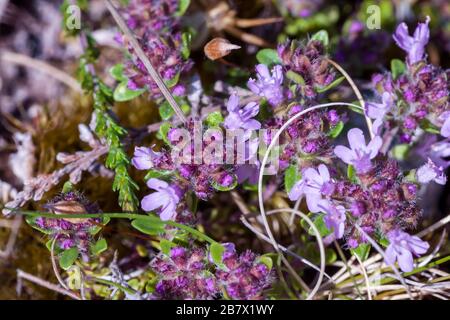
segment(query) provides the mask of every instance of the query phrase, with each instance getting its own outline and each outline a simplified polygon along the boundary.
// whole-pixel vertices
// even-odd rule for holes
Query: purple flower
[[[308,168],[303,171],[302,175],[302,179],[295,184],[292,188],[289,193],[289,198],[294,201],[299,199],[301,195],[305,194],[308,208],[311,212],[320,212],[319,202],[320,202],[323,196],[330,196],[334,191],[334,184],[330,177],[328,169],[323,163],[318,166],[318,170],[312,168]]]
[[[375,119],[382,118],[389,110],[392,106],[393,102],[392,95],[388,92],[384,92],[382,96],[382,102],[380,103],[369,102],[367,105],[367,114],[370,118]]]
[[[435,165],[433,161],[430,159],[428,159],[428,162],[423,165],[418,169],[416,174],[418,182],[424,184],[426,184],[432,181],[434,181],[439,184],[444,185],[446,184],[447,178],[444,172],[444,171],[443,167],[439,167]]]
[[[446,118],[443,124],[441,129],[440,134],[445,137],[448,138],[450,137],[450,112],[446,112],[445,114]]]
[[[227,129],[238,129],[240,128],[245,129],[256,130],[260,128],[261,126],[260,122],[252,118],[256,116],[259,112],[259,106],[256,102],[252,102],[248,103],[245,107],[239,109],[239,99],[236,94],[232,94],[229,99],[227,105],[227,110],[229,111],[229,115],[225,118],[224,125]]]
[[[258,95],[267,99],[272,106],[276,106],[280,104],[283,100],[283,90],[282,86],[283,80],[282,66],[278,65],[274,66],[272,70],[272,74],[271,75],[267,66],[263,64],[256,65],[257,79],[250,78],[247,84],[248,88],[254,93]]]
[[[373,132],[378,135],[380,129],[383,122],[382,120],[386,113],[392,108],[393,104],[393,100],[392,95],[388,92],[384,92],[382,96],[382,102],[380,103],[369,102],[367,105],[367,114],[370,118],[375,119],[375,121],[373,125]]]
[[[160,153],[156,152],[154,152],[151,148],[143,147],[136,147],[134,152],[134,156],[132,159],[132,165],[138,169],[139,170],[146,170],[152,168],[153,168],[153,159],[157,157]]]
[[[343,237],[346,218],[345,209],[343,206],[337,206],[333,205],[327,201],[322,201],[318,205],[322,212],[323,210],[326,214],[324,217],[325,224],[328,229],[333,230],[335,239],[339,239]]]
[[[412,36],[409,35],[408,27],[405,23],[401,23],[397,28],[393,37],[393,38],[398,46],[408,53],[408,60],[411,65],[423,59],[425,52],[425,47],[429,40],[430,34],[429,28],[428,26],[430,19],[428,16],[425,23],[419,23]]]
[[[166,182],[155,178],[152,178],[147,181],[147,186],[152,189],[156,190],[156,192],[146,196],[142,199],[141,205],[143,210],[148,211],[152,211],[160,207],[160,218],[165,221],[170,220],[175,218],[176,212],[177,203],[181,200],[177,190]]]
[[[357,128],[350,129],[347,135],[351,149],[341,145],[337,146],[334,150],[335,155],[339,158],[346,163],[355,167],[357,173],[363,174],[368,172],[372,168],[371,159],[375,158],[378,152],[382,145],[382,140],[380,136],[376,136],[372,139],[368,145],[366,145],[364,136],[363,131]]]
[[[394,230],[389,232],[387,236],[390,243],[385,253],[385,262],[390,265],[394,264],[396,260],[398,261],[400,268],[403,272],[408,272],[412,271],[414,267],[413,262],[413,254],[417,256],[425,253],[429,248],[429,244],[416,236],[412,236],[400,230]]]

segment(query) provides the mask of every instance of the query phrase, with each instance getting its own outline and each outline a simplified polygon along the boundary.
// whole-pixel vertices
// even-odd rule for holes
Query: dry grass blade
[[[43,61],[37,60],[22,54],[12,52],[8,51],[0,52],[0,56],[1,60],[35,69],[48,75],[58,80],[74,90],[79,93],[83,93],[81,87],[77,80],[72,77],[66,73],[55,67]]]
[[[137,55],[142,62],[162,93],[177,115],[185,124],[187,120],[182,111],[180,107],[165,84],[161,77],[148,58],[144,52],[136,38],[128,27],[124,20],[118,11],[112,3],[111,0],[105,0],[106,5],[120,29],[125,35],[135,51]]]

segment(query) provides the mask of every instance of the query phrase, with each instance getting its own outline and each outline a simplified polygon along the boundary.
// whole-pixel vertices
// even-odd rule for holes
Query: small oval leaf
[[[62,269],[67,270],[72,266],[78,257],[79,253],[78,249],[76,248],[73,248],[63,251],[59,258],[59,264]]]
[[[124,81],[120,83],[119,84],[114,91],[114,92],[113,96],[115,101],[122,102],[131,100],[139,96],[145,92],[145,89],[135,90],[130,90],[128,87],[127,81]]]
[[[280,59],[276,50],[267,48],[261,50],[256,54],[256,58],[258,62],[264,64],[268,66],[271,66],[277,64],[281,64],[281,59]]]
[[[219,243],[215,242],[216,243],[211,244],[210,249],[210,256],[213,262],[217,265],[222,265],[222,258],[225,251],[225,247]]]
[[[164,228],[165,224],[158,218],[150,216],[146,216],[150,218],[150,219],[144,218],[146,219],[136,219],[132,221],[131,225],[136,229],[141,232],[145,234],[152,235],[157,235],[164,232]]]

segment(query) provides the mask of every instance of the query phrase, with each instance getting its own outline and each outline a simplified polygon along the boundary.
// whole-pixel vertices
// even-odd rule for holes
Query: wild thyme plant
[[[435,241],[426,230],[417,234],[427,210],[419,205],[429,184],[446,185],[450,151],[449,72],[427,60],[426,46],[430,39],[430,18],[425,18],[411,35],[405,23],[400,23],[393,32],[392,41],[407,54],[404,60],[392,59],[390,71],[373,75],[370,81],[353,79],[340,63],[353,57],[363,55],[367,63],[379,60],[384,47],[365,55],[368,38],[379,42],[386,34],[367,34],[358,12],[349,17],[344,39],[316,27],[333,18],[338,9],[323,2],[281,1],[276,3],[286,20],[276,46],[256,50],[207,33],[222,28],[244,42],[261,45],[259,38],[238,29],[262,25],[268,19],[239,19],[225,2],[200,10],[187,0],[129,0],[118,9],[111,0],[105,0],[106,8],[119,28],[112,37],[117,55],[110,72],[116,82],[113,88],[105,84],[96,72],[101,52],[94,39],[94,33],[85,29],[70,33],[80,38],[83,49],[78,74],[83,91],[92,97],[93,111],[91,125],[107,153],[105,164],[114,174],[113,190],[118,192],[118,200],[123,212],[108,213],[67,184],[62,192],[42,207],[50,212],[34,212],[8,208],[10,212],[26,214],[29,225],[48,235],[54,272],[63,287],[88,298],[165,299],[211,299],[326,298],[336,294],[340,298],[362,298],[361,287],[372,299],[372,284],[382,289],[385,283],[396,281],[406,295],[414,294],[404,279],[444,263],[450,259],[448,255],[434,259],[436,251],[427,255]],[[159,109],[158,130],[139,130],[148,140],[134,139],[120,123],[113,111],[114,102],[129,102],[138,97],[150,100]],[[139,235],[119,242],[129,253],[118,262],[117,253],[109,266],[104,266],[109,254],[105,226],[111,219],[125,219]],[[131,170],[143,171],[143,178],[148,190],[138,197],[138,186],[130,176]],[[191,54],[196,48],[200,42],[206,56],[215,58],[206,62]],[[250,67],[231,59],[238,51],[251,58]],[[67,279],[62,279],[54,260],[66,271]],[[34,187],[43,194],[54,184]],[[194,21],[200,17],[205,27],[193,28]],[[32,196],[25,197],[16,202],[23,206]],[[306,35],[299,32],[310,28],[316,31]],[[128,157],[127,148],[134,148],[133,157]],[[309,279],[308,269],[319,273]],[[328,276],[336,267],[340,267],[334,277]],[[372,69],[362,65],[356,72]],[[434,279],[435,275],[423,274],[425,279]],[[446,223],[445,217],[433,230]],[[359,269],[362,273],[354,277],[352,272]],[[347,289],[351,281],[356,288]],[[230,27],[232,20],[239,28]],[[87,10],[86,3],[77,3]],[[336,263],[338,253],[342,263]],[[212,24],[224,20],[223,25]]]

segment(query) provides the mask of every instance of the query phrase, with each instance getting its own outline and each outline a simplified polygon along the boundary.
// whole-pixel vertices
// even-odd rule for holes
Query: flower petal
[[[318,166],[318,170],[322,179],[322,182],[325,182],[330,180],[330,175],[327,166],[323,164],[321,164]]]
[[[169,195],[163,192],[155,192],[144,197],[141,202],[141,206],[144,211],[149,212],[147,211],[152,211],[156,209],[166,205],[170,201],[169,196]]]
[[[353,159],[353,151],[348,148],[344,146],[336,146],[334,150],[334,154],[344,162],[348,164],[351,164]]]
[[[164,207],[163,207],[160,213],[160,217],[162,221],[174,220],[173,219],[176,213],[176,207],[175,203],[171,202],[170,202]]]
[[[322,199],[320,194],[311,193],[307,193],[306,196],[306,200],[308,208],[311,211],[309,212],[315,213],[320,212],[322,211],[321,206],[318,205],[321,203],[322,203],[327,200]]]
[[[394,40],[399,47],[406,51],[408,51],[412,48],[413,42],[413,38],[409,35],[409,31],[407,26],[403,21],[397,28],[393,37]]]
[[[385,252],[385,263],[389,265],[393,265],[395,262],[397,257],[397,253],[396,252],[393,244],[390,244],[387,248]]]
[[[379,136],[375,136],[370,142],[367,146],[367,151],[368,151],[370,155],[369,158],[371,159],[375,158],[378,153],[380,148],[381,148],[383,142],[381,137]]]
[[[443,125],[441,129],[440,134],[445,137],[448,138],[450,137],[450,114],[449,114]]]
[[[414,254],[419,255],[426,253],[430,246],[428,243],[428,242],[422,240],[418,237],[413,235],[409,241],[409,244]]]
[[[262,78],[266,79],[270,79],[271,77],[269,70],[267,66],[263,64],[259,64],[256,66],[256,70],[257,72]]]
[[[348,133],[347,135],[350,147],[353,150],[362,149],[360,148],[365,148],[366,144],[365,142],[365,138],[362,130],[358,128],[352,128]]]
[[[296,182],[289,192],[288,195],[288,196],[291,201],[295,201],[298,200],[303,193],[304,186],[304,182],[305,181],[301,180],[297,182]]]
[[[233,112],[238,110],[239,102],[239,98],[236,94],[232,94],[229,99],[227,103],[227,109],[229,112]]]
[[[413,270],[414,269],[413,258],[412,253],[406,249],[404,248],[399,248],[399,251],[397,257],[400,268],[403,272],[409,272]]]
[[[152,178],[147,181],[147,186],[152,189],[160,191],[159,190],[167,189],[166,188],[168,187],[168,183],[162,180],[154,178]]]

